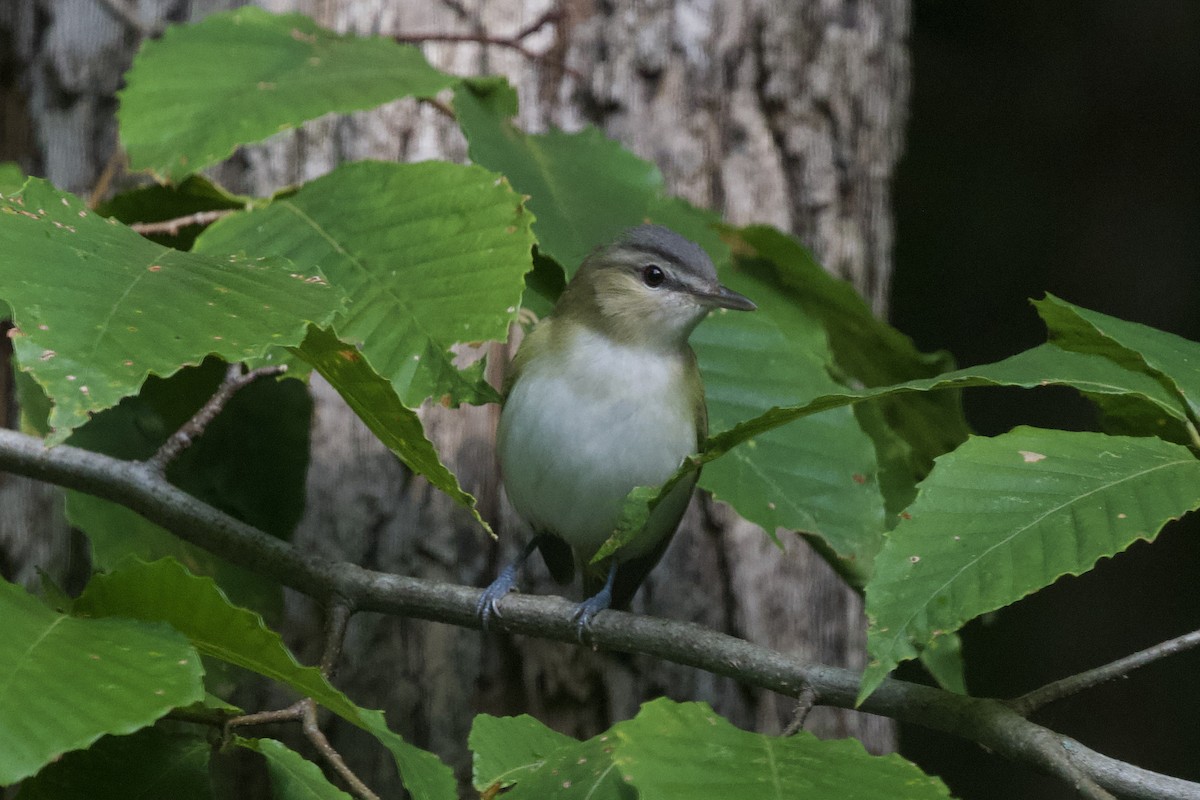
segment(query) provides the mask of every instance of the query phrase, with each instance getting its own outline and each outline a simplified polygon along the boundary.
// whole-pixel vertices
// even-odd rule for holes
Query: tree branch
[[[437,32],[393,35],[393,40],[402,44],[420,44],[430,42],[455,43],[470,43],[503,47],[514,50],[531,61],[551,63],[576,79],[583,77],[578,71],[559,61],[549,58],[544,54],[536,53],[526,47],[523,41],[548,25],[560,23],[566,14],[559,8],[553,8],[511,36],[498,36],[481,33],[441,33]]]
[[[197,546],[329,604],[342,600],[349,610],[368,610],[476,628],[480,623],[475,611],[481,592],[474,588],[366,570],[356,565],[317,558],[225,514],[174,487],[149,467],[64,445],[47,450],[39,438],[0,429],[0,469],[82,491],[122,504]],[[1030,721],[1000,700],[969,697],[889,678],[857,709],[963,737],[1017,762],[1033,766],[1064,779],[1085,798],[1109,798],[1109,792],[1149,800],[1200,800],[1200,784],[1155,773],[1097,753],[1076,741]],[[594,643],[609,649],[649,655],[735,679],[743,683],[798,698],[810,690],[816,704],[854,709],[862,674],[844,669],[802,662],[781,653],[694,624],[614,611],[599,614],[590,628]],[[574,605],[563,598],[515,595],[504,598],[504,616],[492,624],[507,631],[570,643],[575,642]]]
[[[132,222],[128,227],[141,235],[164,234],[174,236],[183,228],[192,225],[207,225],[225,216],[232,214],[237,209],[219,209],[215,210],[202,211],[172,219],[155,222]]]
[[[167,439],[154,455],[145,462],[147,466],[160,474],[164,474],[168,465],[195,441],[238,391],[261,377],[281,375],[286,371],[286,365],[276,365],[261,367],[242,373],[240,364],[230,364],[225,377],[215,393],[176,431]]]
[[[1200,629],[1161,643],[1102,666],[1053,682],[1007,702],[1016,712],[1026,717],[1048,704],[1127,674],[1135,669],[1160,659],[1200,645]]]

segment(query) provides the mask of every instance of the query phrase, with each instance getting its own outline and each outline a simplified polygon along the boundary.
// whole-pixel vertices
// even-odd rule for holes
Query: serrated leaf
[[[534,227],[540,251],[558,262],[570,274],[595,246],[609,241],[623,230],[646,221],[659,198],[664,183],[656,167],[639,158],[592,126],[571,134],[555,129],[543,134],[526,134],[510,123],[517,110],[516,92],[501,78],[464,79],[455,89],[454,108],[468,141],[470,158],[476,163],[505,175],[517,190],[529,196],[528,206],[536,216]]]
[[[86,747],[107,733],[130,733],[153,723],[171,709],[203,698],[202,669],[199,657],[184,637],[165,625],[122,619],[80,619],[56,613],[15,585],[0,581],[0,619],[4,619],[4,634],[0,639],[0,750],[0,787],[31,775],[64,752]]]
[[[283,260],[217,259],[168,249],[147,240],[125,227],[89,212],[80,200],[32,178],[18,194],[0,198],[0,293],[12,310],[19,333],[12,338],[17,360],[55,403],[49,417],[51,443],[60,442],[92,414],[136,393],[148,375],[170,376],[183,366],[198,364],[210,353],[232,362],[260,357],[273,347],[300,344],[309,323],[327,323],[341,302],[341,296],[313,272],[301,274]]]
[[[239,746],[259,753],[265,757],[271,781],[272,797],[276,800],[351,800],[351,796],[332,785],[326,778],[318,766],[276,740],[268,739],[247,739],[238,737],[234,742]]]
[[[1033,302],[1039,314],[1047,324],[1052,341],[1064,349],[1099,355],[1114,361],[1129,370],[1145,372],[1186,403],[1193,420],[1200,418],[1200,344],[1169,333],[1136,323],[1123,320],[1077,306],[1048,294],[1043,300]]]
[[[469,510],[477,521],[490,533],[490,527],[480,515],[474,497],[462,489],[455,475],[441,463],[436,451],[424,432],[423,426],[416,412],[404,405],[389,382],[375,372],[354,347],[340,341],[330,332],[313,327],[301,347],[294,351],[320,373],[342,397],[373,433],[414,472],[423,476],[452,499]]]
[[[169,732],[158,728],[147,728],[125,736],[106,736],[86,750],[69,753],[21,785],[19,800],[127,800],[131,798],[170,798],[174,800],[210,800],[213,796],[209,778],[209,758],[213,746],[202,734]]]
[[[384,38],[340,35],[319,27],[309,18],[298,14],[273,15],[252,6],[213,15],[196,24],[168,27],[160,38],[145,41],[126,77],[126,88],[119,93],[118,119],[121,139],[134,170],[149,169],[167,180],[176,181],[228,157],[237,145],[254,142],[319,116],[371,108],[405,95],[430,97],[453,84],[454,78],[431,67],[417,48]]]
[[[784,738],[742,731],[719,716],[705,703],[677,703],[663,698],[645,704],[636,718],[616,724],[610,732],[611,757],[623,781],[635,785],[642,800],[694,797],[719,797],[723,800],[782,800],[794,798],[826,798],[833,800],[926,800],[951,797],[943,783],[897,755],[872,756],[854,739],[823,741],[804,731]]]
[[[196,243],[197,252],[284,256],[303,267],[319,269],[332,284],[345,292],[349,303],[332,325],[340,339],[354,344],[373,369],[390,381],[405,404],[413,408],[429,397],[476,403],[498,401],[498,396],[482,378],[482,361],[465,371],[455,367],[451,344],[503,340],[516,317],[526,274],[531,268],[531,215],[524,209],[520,198],[500,176],[478,167],[438,162],[411,164],[360,162],[346,165],[263,207],[225,218],[209,228]]]
[[[970,619],[1010,604],[1068,574],[1077,575],[1089,570],[1101,558],[1120,552],[1138,539],[1152,540],[1166,523],[1200,506],[1200,464],[1186,448],[1154,438],[1113,437],[1102,434],[1020,428],[996,438],[975,437],[938,461],[907,514],[890,535],[876,561],[876,572],[867,586],[868,647],[872,660],[866,671],[859,699],[866,698],[898,662],[912,658],[939,634],[956,631]]]
[[[313,699],[347,721],[373,734],[393,755],[408,790],[419,800],[449,800],[455,797],[453,774],[436,756],[411,745],[387,728],[381,712],[360,708],[330,684],[318,669],[301,666],[283,643],[278,634],[267,628],[259,615],[231,604],[211,579],[189,575],[177,562],[167,559],[151,563],[135,563],[108,575],[96,576],[76,602],[77,612],[165,621],[188,638],[201,653],[244,668],[280,682]]]
[[[743,259],[751,255],[766,260],[772,267],[771,274],[780,291],[820,324],[826,332],[836,375],[847,385],[871,388],[939,375],[953,365],[947,353],[921,353],[908,336],[876,317],[851,283],[831,276],[797,240],[768,226],[751,226],[737,230],[725,229],[730,243]],[[968,433],[957,395],[948,392],[937,395],[897,397],[881,401],[882,410],[892,429],[911,445],[914,459],[911,469],[921,478],[934,457],[958,445]]]
[[[497,717],[486,714],[480,714],[474,719],[467,743],[473,754],[472,781],[475,788],[482,792],[494,786],[504,788],[516,782],[540,768],[549,754],[566,745],[578,745],[577,741],[548,727],[529,715],[521,715],[514,717]]]
[[[819,537],[837,554],[838,568],[861,584],[884,527],[883,501],[877,480],[878,467],[874,445],[849,408],[844,408],[750,437],[720,460],[709,463],[701,474],[700,485],[731,505],[745,518],[773,533],[778,526]],[[711,428],[720,431],[772,408],[843,389],[827,373],[832,358],[824,331],[816,321],[775,289],[772,279],[756,263],[740,262],[735,269],[724,271],[722,282],[760,304],[754,313],[718,312],[697,328],[692,337],[704,377]]]

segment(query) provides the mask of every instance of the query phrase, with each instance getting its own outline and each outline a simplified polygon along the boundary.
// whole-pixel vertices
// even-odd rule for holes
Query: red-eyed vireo
[[[707,415],[701,376],[687,338],[713,308],[755,310],[754,302],[720,284],[712,261],[698,245],[661,226],[645,225],[633,228],[587,257],[562,293],[552,313],[531,330],[514,358],[498,430],[498,453],[505,490],[515,510],[532,526],[535,536],[523,552],[484,592],[477,609],[484,625],[500,613],[496,603],[515,586],[518,569],[536,546],[559,583],[571,582],[578,561],[589,597],[575,612],[581,638],[594,615],[607,607],[624,607],[665,550],[688,503],[696,479],[680,482],[654,511],[644,529],[604,564],[590,564],[592,557],[613,532],[627,494],[635,487],[660,485],[675,472],[685,457],[698,451],[707,436]]]

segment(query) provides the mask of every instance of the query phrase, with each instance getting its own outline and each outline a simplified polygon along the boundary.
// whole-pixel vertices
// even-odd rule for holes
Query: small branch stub
[[[234,364],[229,367],[224,380],[217,390],[196,413],[165,441],[156,453],[145,462],[147,466],[159,475],[163,475],[169,464],[194,442],[221,411],[236,392],[261,377],[279,375],[286,371],[286,365],[275,365],[254,369],[242,374],[240,365]]]

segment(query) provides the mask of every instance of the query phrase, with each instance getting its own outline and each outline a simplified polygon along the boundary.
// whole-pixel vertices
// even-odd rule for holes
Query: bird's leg
[[[604,585],[599,592],[581,603],[576,607],[573,616],[576,626],[577,639],[582,643],[586,643],[585,637],[596,614],[609,608],[613,598],[612,593],[618,564],[615,559],[610,564],[609,572]]]
[[[487,630],[493,617],[498,618],[502,616],[498,607],[498,601],[515,588],[520,570],[530,555],[538,546],[544,535],[538,535],[533,537],[513,562],[509,564],[489,586],[483,592],[476,606],[476,615],[480,620],[483,630]]]

